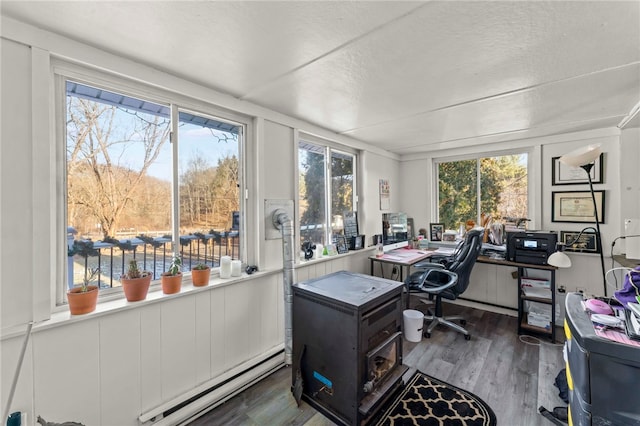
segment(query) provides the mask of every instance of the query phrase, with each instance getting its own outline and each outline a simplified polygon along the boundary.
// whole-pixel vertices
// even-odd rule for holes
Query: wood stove
[[[409,369],[402,364],[402,297],[403,283],[365,275],[342,271],[293,285],[293,369],[292,386],[296,384],[298,373],[303,383],[302,399],[336,423],[348,425],[364,425],[377,413],[381,406],[402,384],[402,375]]]

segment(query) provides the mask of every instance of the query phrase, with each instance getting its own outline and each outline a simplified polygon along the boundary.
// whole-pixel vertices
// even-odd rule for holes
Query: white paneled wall
[[[33,333],[33,380],[35,415],[41,415],[46,421],[57,422],[72,420],[88,424],[103,424],[101,420],[101,369],[100,354],[101,350],[100,321],[108,321],[111,317],[89,318],[83,321],[76,322],[64,327],[56,327],[41,333]],[[120,342],[118,348],[127,346]]]
[[[195,297],[190,296],[181,298],[175,298],[161,305],[160,321],[156,324],[150,324],[152,328],[160,327],[160,351],[157,355],[160,359],[160,370],[155,372],[161,376],[161,393],[163,401],[184,393],[196,385],[196,371],[194,362],[196,345],[196,332]],[[233,318],[224,318],[228,320],[233,322]]]
[[[141,401],[141,365],[146,364],[141,356],[141,314],[139,310],[130,310],[117,315],[104,318],[99,321],[99,364],[93,368],[99,369],[99,381],[100,389],[99,398],[93,398],[99,402],[100,419],[108,419],[115,424],[131,424],[131,414],[140,409]]]
[[[161,369],[161,330],[159,326],[161,322],[161,310],[159,305],[149,305],[139,310],[140,319],[136,325],[141,330],[145,330],[140,337],[140,353],[137,367],[139,368],[141,380],[140,384],[141,400],[140,413],[145,412],[157,406],[163,401],[162,390],[162,376],[158,373]]]

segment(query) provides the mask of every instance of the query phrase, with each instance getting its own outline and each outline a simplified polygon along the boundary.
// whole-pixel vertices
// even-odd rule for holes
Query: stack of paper
[[[533,302],[528,302],[526,307],[528,312],[527,319],[527,323],[530,325],[549,329],[551,321],[552,314],[551,313],[552,308],[551,305]]]
[[[550,281],[548,280],[534,278],[523,277],[521,280],[521,287],[526,297],[535,297],[540,298],[551,299],[552,296],[550,286]]]

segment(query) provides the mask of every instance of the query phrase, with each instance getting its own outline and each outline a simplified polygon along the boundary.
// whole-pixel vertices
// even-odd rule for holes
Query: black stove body
[[[382,405],[402,384],[402,375],[409,369],[402,364],[402,299],[403,283],[365,275],[342,271],[293,285],[293,353],[292,384],[295,385],[297,373],[302,378],[303,386],[302,398],[319,411],[337,423],[348,425],[364,425],[375,415]]]

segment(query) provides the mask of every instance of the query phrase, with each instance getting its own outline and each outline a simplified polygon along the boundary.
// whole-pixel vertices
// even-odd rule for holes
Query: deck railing
[[[139,269],[152,272],[154,280],[159,279],[162,273],[166,271],[170,265],[174,250],[173,243],[169,236],[151,237],[143,235],[127,239],[109,239],[94,242],[90,240],[76,239],[69,239],[68,286],[70,288],[81,283],[83,278],[89,269],[99,268],[98,281],[100,288],[110,288],[120,286],[120,277],[125,272],[131,259],[137,260]],[[208,234],[196,233],[180,237],[178,252],[182,260],[182,272],[190,271],[193,266],[203,263],[213,268],[219,267],[221,256],[229,256],[233,259],[238,259],[240,255],[239,231],[227,231]]]

